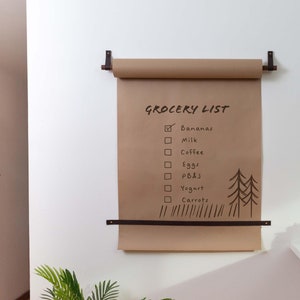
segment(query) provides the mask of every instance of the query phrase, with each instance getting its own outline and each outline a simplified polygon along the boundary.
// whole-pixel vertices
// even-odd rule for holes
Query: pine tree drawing
[[[255,193],[255,191],[259,191],[256,186],[257,182],[253,177],[252,174],[245,184],[247,187],[245,191],[245,195],[243,199],[244,205],[245,206],[251,205],[250,206],[250,215],[252,219],[253,208],[253,204],[255,205],[259,204],[255,201],[255,197],[257,200],[258,196]]]
[[[246,196],[245,191],[247,188],[246,182],[246,178],[239,169],[238,169],[237,173],[231,178],[228,180],[234,183],[229,187],[229,190],[233,190],[233,191],[229,196],[228,194],[228,198],[233,198],[231,202],[229,203],[230,207],[229,216],[235,216],[240,217],[241,205],[245,206],[245,204],[244,200]]]

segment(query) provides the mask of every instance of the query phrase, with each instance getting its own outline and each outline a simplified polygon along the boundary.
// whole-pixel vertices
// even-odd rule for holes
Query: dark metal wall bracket
[[[268,226],[272,225],[270,220],[258,221],[172,221],[152,220],[107,220],[105,225],[143,225],[170,226]]]
[[[268,63],[267,65],[263,65],[263,70],[266,71],[275,71],[277,70],[277,66],[275,65],[274,64],[273,55],[273,51],[268,51]]]
[[[274,65],[274,56],[273,51],[268,51],[268,61],[267,65],[263,65],[262,67],[263,71],[276,71],[278,66]],[[101,65],[101,69],[104,70],[112,70],[112,51],[110,50],[106,50],[106,54],[105,63],[104,65]]]
[[[112,70],[112,51],[110,50],[106,50],[106,54],[105,65],[101,65],[101,69],[104,70]]]

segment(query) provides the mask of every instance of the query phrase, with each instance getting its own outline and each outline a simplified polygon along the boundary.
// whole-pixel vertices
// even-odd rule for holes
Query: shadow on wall
[[[245,300],[262,299],[283,300],[281,299],[295,300],[300,300],[300,261],[290,248],[290,242],[300,237],[300,225],[295,225],[288,228],[286,232],[278,234],[274,240],[270,251],[260,253],[243,261],[206,274],[191,280],[164,290],[152,296],[152,299],[159,299],[164,295],[168,295],[177,300],[219,300],[240,299]]]

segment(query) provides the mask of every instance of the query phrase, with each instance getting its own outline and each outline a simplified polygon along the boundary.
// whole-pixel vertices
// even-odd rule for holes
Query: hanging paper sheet
[[[113,73],[118,79],[118,177],[119,199],[119,218],[125,220],[223,221],[261,220],[261,86],[262,60],[211,60],[113,59]],[[234,251],[255,250],[261,248],[261,228],[257,226],[224,226],[214,227],[192,226],[159,226],[119,225],[119,249],[146,251]]]

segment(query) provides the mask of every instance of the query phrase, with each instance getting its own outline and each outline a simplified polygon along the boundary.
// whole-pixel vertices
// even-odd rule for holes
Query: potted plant
[[[77,279],[75,272],[71,272],[67,269],[63,269],[61,268],[57,269],[46,265],[42,265],[42,266],[35,268],[36,274],[42,277],[52,284],[52,288],[47,288],[41,296],[41,299],[49,300],[117,300],[119,295],[119,286],[117,282],[107,281],[103,281],[94,286],[94,289],[91,294],[85,299],[83,293],[82,289]],[[173,300],[170,298],[164,298],[163,300]],[[140,300],[151,300],[146,298]]]

